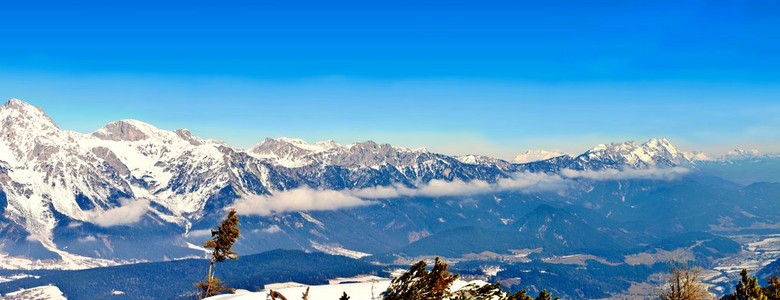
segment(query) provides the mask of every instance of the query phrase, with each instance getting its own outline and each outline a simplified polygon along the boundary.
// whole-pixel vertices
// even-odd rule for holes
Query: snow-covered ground
[[[39,276],[31,275],[29,274],[20,273],[16,274],[7,276],[0,276],[0,283],[10,282],[16,280],[27,278],[40,278]]]
[[[730,286],[738,280],[740,271],[747,268],[752,275],[773,261],[780,259],[780,234],[770,234],[766,235],[750,234],[742,235],[730,236],[728,237],[743,245],[743,250],[737,255],[720,260],[715,268],[711,270],[705,270],[704,277],[705,282],[716,286],[714,289],[719,292],[723,292],[725,290],[717,285],[723,285]]]
[[[238,291],[234,294],[228,294],[211,297],[205,299],[214,300],[264,300],[268,299],[268,293],[272,290],[279,292],[289,300],[300,299],[308,287],[309,289],[308,300],[333,300],[338,299],[346,292],[350,299],[361,300],[366,300],[381,299],[381,293],[386,290],[390,283],[390,279],[371,276],[365,276],[352,279],[341,279],[330,282],[333,284],[323,285],[308,286],[291,282],[286,283],[274,284],[265,286],[265,290],[258,292]],[[487,283],[483,281],[468,281],[458,280],[451,285],[451,291],[457,291],[470,284],[481,286]]]
[[[87,257],[69,253],[53,247],[46,248],[60,255],[61,259],[55,260],[51,259],[41,260],[34,260],[22,257],[14,257],[4,253],[0,252],[0,265],[3,269],[14,270],[53,270],[75,270],[102,267],[141,262],[140,260],[126,261],[119,262],[103,259]]]
[[[42,286],[21,290],[3,295],[0,299],[7,300],[66,300],[63,294],[58,287],[54,286]]]
[[[312,240],[309,240],[313,248],[324,253],[332,255],[337,255],[349,257],[355,259],[359,259],[371,255],[371,254],[349,249],[343,248],[336,244],[328,245],[318,243]]]

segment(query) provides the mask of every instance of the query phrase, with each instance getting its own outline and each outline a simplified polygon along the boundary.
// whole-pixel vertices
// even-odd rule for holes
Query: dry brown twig
[[[276,291],[272,290],[269,291],[269,296],[274,300],[287,300],[287,298],[280,293]]]

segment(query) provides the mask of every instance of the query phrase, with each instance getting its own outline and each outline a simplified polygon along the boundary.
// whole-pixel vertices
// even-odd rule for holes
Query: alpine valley
[[[117,120],[88,135],[61,129],[39,108],[13,98],[0,107],[0,283],[0,293],[55,283],[71,299],[95,299],[141,289],[145,280],[183,281],[162,291],[144,290],[149,294],[171,299],[185,295],[207,264],[200,261],[207,254],[201,246],[228,208],[235,207],[241,216],[241,234],[235,250],[259,267],[284,257],[326,266],[343,265],[345,269],[294,275],[270,273],[255,281],[240,277],[251,270],[224,277],[238,288],[254,289],[264,283],[287,281],[321,282],[329,276],[380,275],[386,270],[436,256],[444,257],[456,273],[500,283],[511,290],[546,288],[565,299],[619,298],[651,295],[670,259],[684,256],[703,268],[714,293],[723,293],[733,287],[743,266],[757,272],[780,257],[780,155],[737,150],[721,157],[679,150],[665,139],[597,145],[583,154],[571,155],[553,151],[528,151],[513,162],[477,155],[455,157],[419,149],[408,149],[367,141],[343,146],[331,140],[313,144],[290,138],[266,139],[249,149],[238,149],[218,141],[202,139],[185,130],[166,131],[136,120]],[[101,281],[91,287],[68,284],[66,278]],[[157,277],[132,275],[150,271],[158,272]]]

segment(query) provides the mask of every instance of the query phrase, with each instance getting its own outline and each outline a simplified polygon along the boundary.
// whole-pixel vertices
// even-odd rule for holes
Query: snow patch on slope
[[[59,288],[50,284],[49,286],[43,286],[35,287],[14,292],[3,295],[2,299],[7,300],[65,300],[67,299]]]
[[[329,245],[321,244],[314,241],[310,241],[313,248],[324,253],[332,255],[336,255],[348,257],[355,259],[359,259],[371,255],[371,254],[344,248],[337,244]]]

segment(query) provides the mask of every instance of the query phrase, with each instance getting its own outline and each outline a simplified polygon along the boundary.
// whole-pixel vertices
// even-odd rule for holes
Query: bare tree
[[[670,263],[670,273],[668,276],[666,289],[659,293],[659,297],[664,300],[707,300],[714,299],[714,296],[708,292],[706,287],[700,280],[703,271],[697,267],[692,267],[689,263],[675,260]]]

